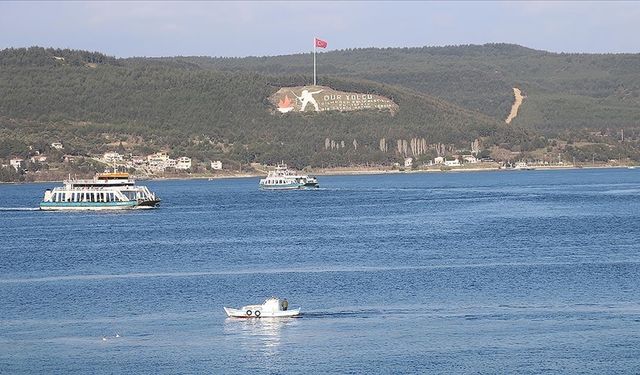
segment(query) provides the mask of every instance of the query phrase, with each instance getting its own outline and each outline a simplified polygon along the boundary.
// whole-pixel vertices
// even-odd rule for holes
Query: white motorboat
[[[265,318],[269,317],[273,318],[288,317],[296,317],[300,315],[300,308],[293,309],[289,309],[288,302],[286,299],[280,299],[276,297],[272,297],[265,300],[263,304],[259,305],[246,305],[239,309],[224,307],[224,310],[228,317],[243,318]]]

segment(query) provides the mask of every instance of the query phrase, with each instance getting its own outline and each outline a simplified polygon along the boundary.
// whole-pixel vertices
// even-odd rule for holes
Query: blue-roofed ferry
[[[71,179],[65,180],[62,187],[56,187],[45,191],[44,198],[40,205],[40,210],[112,210],[133,209],[154,208],[159,206],[160,199],[145,186],[137,186],[134,179],[127,173],[113,172],[109,173],[99,173],[92,179]]]

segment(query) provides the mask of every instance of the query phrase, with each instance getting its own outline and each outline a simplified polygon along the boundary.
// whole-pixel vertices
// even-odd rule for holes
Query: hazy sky
[[[288,1],[284,2],[97,2],[21,2],[1,1],[0,6],[0,48],[34,46],[81,49],[103,52],[117,57],[195,55],[218,56],[279,55],[311,51],[314,35],[328,41],[328,50],[365,47],[403,47],[507,42],[555,52],[640,52],[640,2],[521,2],[395,2],[373,1],[335,2]]]

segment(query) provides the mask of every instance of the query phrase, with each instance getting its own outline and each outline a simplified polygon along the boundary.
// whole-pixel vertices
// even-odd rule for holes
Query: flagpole
[[[314,44],[314,78],[313,85],[316,86],[316,39],[314,36],[313,46]]]

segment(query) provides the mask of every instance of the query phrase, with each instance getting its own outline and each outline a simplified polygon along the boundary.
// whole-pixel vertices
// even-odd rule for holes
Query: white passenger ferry
[[[267,177],[260,180],[259,184],[261,189],[272,190],[282,190],[301,189],[318,188],[319,184],[317,178],[312,176],[297,174],[287,168],[287,164],[281,164],[276,166],[275,170],[269,172]]]
[[[40,205],[40,210],[104,210],[146,208],[153,208],[159,205],[160,199],[145,186],[135,186],[135,180],[127,173],[114,173],[99,173],[92,179],[66,179],[63,186],[45,190],[44,198]]]

